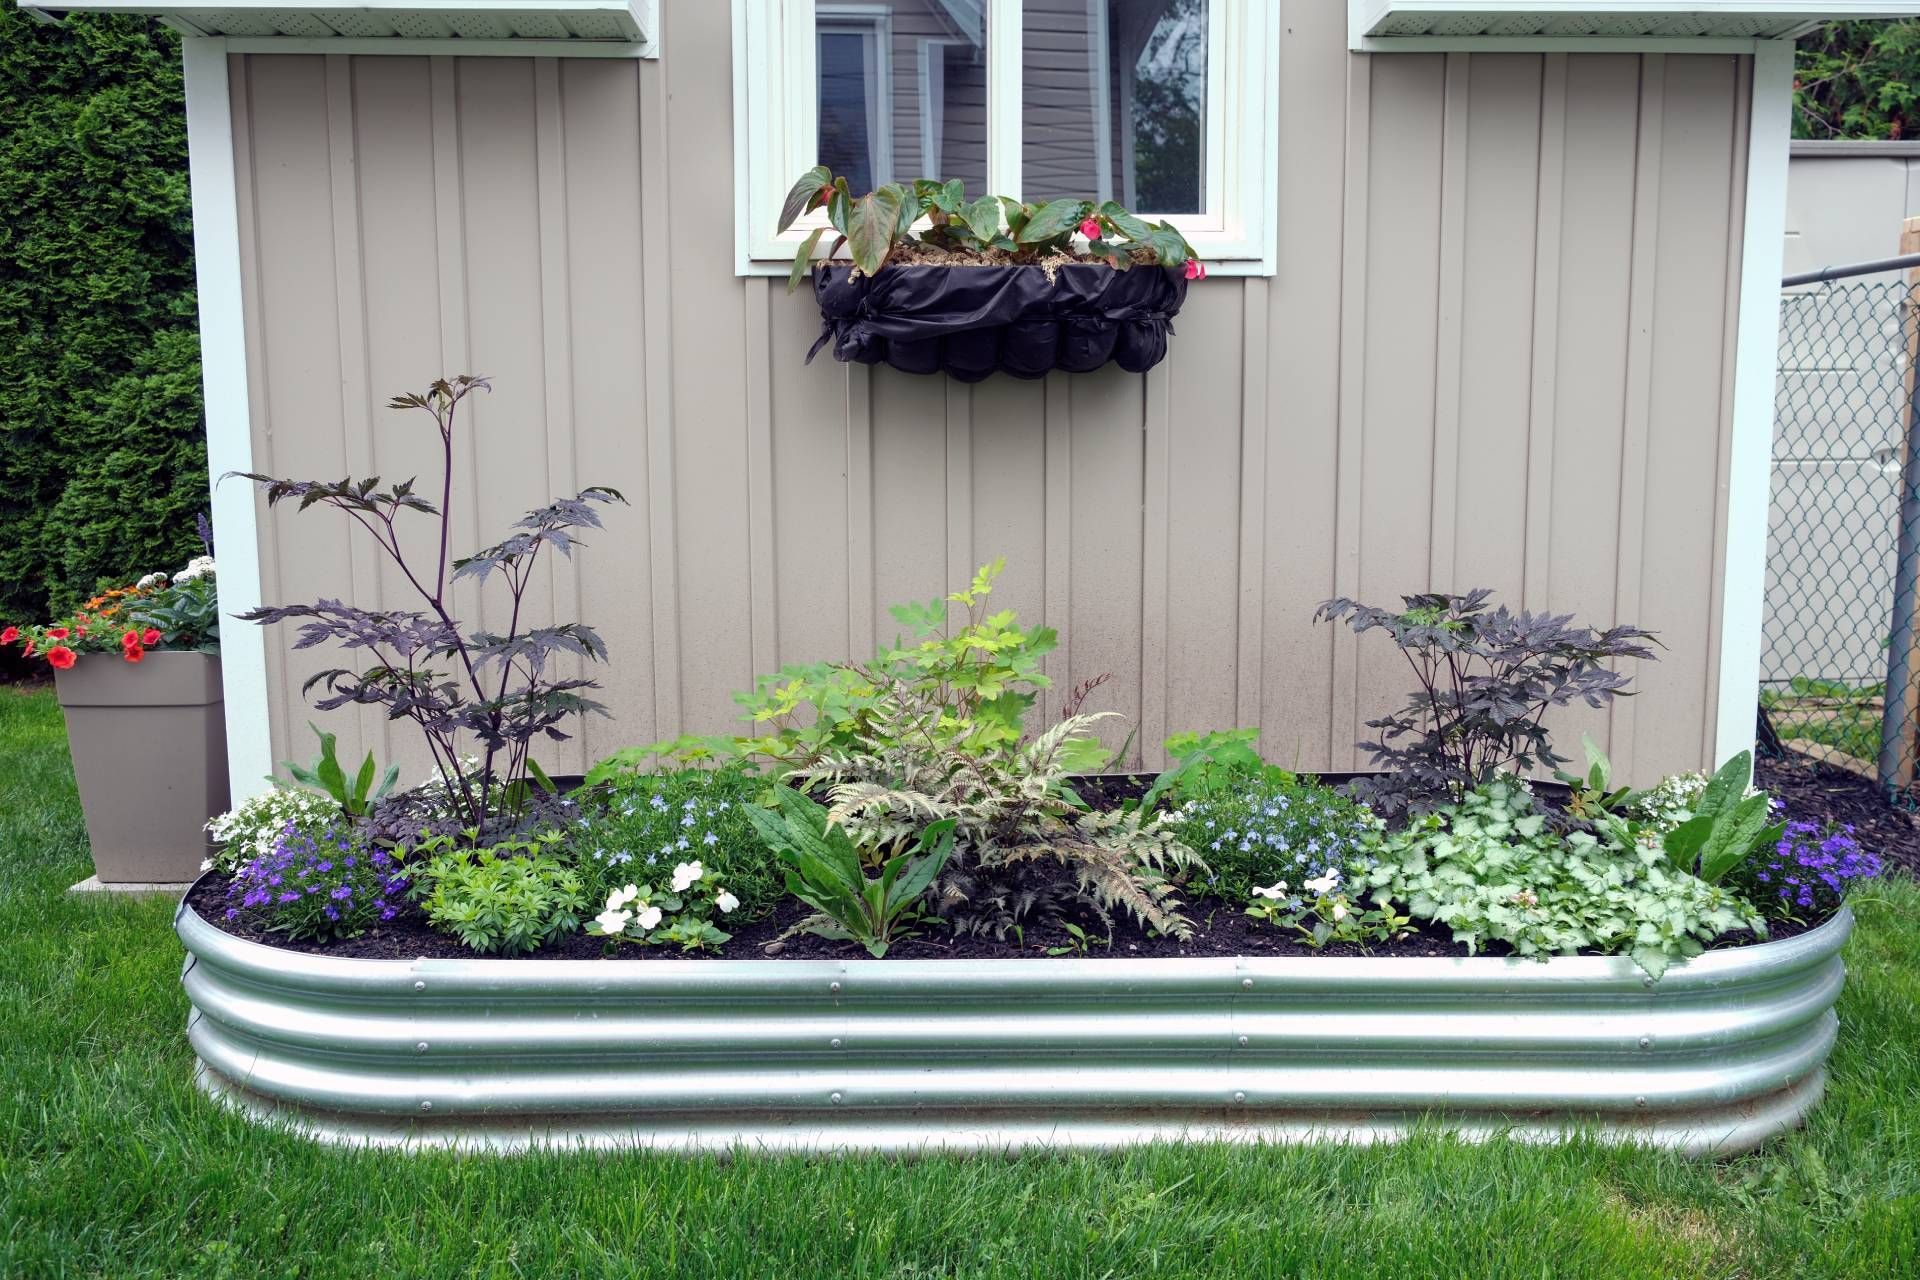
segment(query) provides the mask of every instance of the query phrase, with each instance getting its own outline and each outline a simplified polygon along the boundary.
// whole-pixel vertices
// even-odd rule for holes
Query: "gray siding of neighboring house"
[[[381,406],[442,371],[493,375],[460,476],[457,543],[491,540],[517,512],[588,482],[615,485],[633,499],[534,603],[599,627],[615,659],[598,672],[615,717],[541,757],[550,770],[576,769],[610,746],[737,724],[729,694],[782,661],[865,654],[894,631],[885,604],[940,593],[994,554],[1010,558],[999,600],[1061,631],[1046,714],[1075,681],[1113,673],[1091,706],[1134,718],[1148,763],[1169,731],[1257,723],[1273,759],[1304,768],[1352,767],[1363,721],[1404,695],[1408,675],[1384,644],[1309,622],[1318,600],[1487,584],[1515,602],[1659,629],[1664,660],[1635,672],[1644,696],[1568,720],[1599,735],[1631,777],[1705,762],[1711,748],[1749,61],[1721,55],[1348,55],[1342,5],[1294,6],[1282,40],[1278,275],[1193,287],[1167,361],[1154,371],[963,384],[802,358],[819,328],[813,305],[775,280],[734,276],[728,7],[672,5],[660,61],[235,56],[232,67],[256,465],[292,475],[425,473],[433,460],[421,431]],[[261,514],[266,598],[334,596],[397,607],[402,584],[326,515]],[[331,656],[288,648],[269,645],[275,757],[310,754],[299,684]],[[406,735],[367,715],[361,737],[420,766]]]

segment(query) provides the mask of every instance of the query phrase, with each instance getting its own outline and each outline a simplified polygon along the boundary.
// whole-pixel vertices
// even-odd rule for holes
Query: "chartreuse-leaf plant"
[[[782,786],[774,791],[772,809],[753,807],[747,813],[765,842],[786,865],[787,890],[815,911],[781,938],[800,932],[859,943],[875,958],[883,957],[891,945],[914,934],[913,925],[924,917],[923,896],[953,851],[953,820],[928,823],[912,841],[901,840],[883,849],[861,848],[840,825],[830,822],[826,810],[796,790]],[[869,862],[878,862],[878,875],[868,874]]]
[[[826,165],[816,165],[800,176],[786,196],[776,231],[783,233],[805,214],[824,207],[836,237],[826,253],[830,259],[844,244],[860,273],[873,276],[883,268],[896,245],[906,243],[951,252],[1004,255],[1012,263],[1035,263],[1067,253],[1077,232],[1088,240],[1088,251],[1121,271],[1139,264],[1188,269],[1190,277],[1201,274],[1194,249],[1170,222],[1151,223],[1114,202],[1065,197],[1037,205],[998,195],[968,199],[960,180],[918,179],[909,184],[888,184],[854,197],[844,176],[835,176]],[[827,227],[813,229],[798,248],[789,282],[790,291],[803,279]]]

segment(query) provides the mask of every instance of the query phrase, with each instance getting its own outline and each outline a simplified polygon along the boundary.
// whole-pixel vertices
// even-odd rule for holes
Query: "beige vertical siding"
[[[1051,670],[1061,686],[1112,672],[1094,705],[1137,720],[1144,760],[1168,731],[1257,721],[1274,758],[1306,768],[1350,767],[1363,720],[1401,697],[1407,681],[1393,654],[1308,620],[1319,599],[1486,584],[1525,604],[1657,628],[1669,647],[1637,674],[1644,698],[1566,722],[1600,736],[1635,777],[1703,763],[1711,741],[1717,591],[1748,67],[1736,57],[1549,54],[1348,56],[1340,6],[1298,6],[1282,39],[1279,272],[1272,279],[1215,279],[1191,290],[1169,361],[1143,378],[1117,372],[965,385],[802,358],[819,325],[809,299],[733,273],[727,7],[672,6],[662,61],[237,56],[233,72],[256,450],[263,468],[296,475],[430,472],[431,440],[383,402],[443,370],[490,373],[497,390],[476,407],[456,511],[460,542],[493,537],[518,511],[589,482],[620,487],[633,503],[533,600],[540,616],[582,616],[606,635],[615,661],[597,671],[615,717],[544,757],[550,769],[576,769],[612,745],[735,724],[729,693],[783,661],[865,653],[892,632],[887,603],[936,595],[991,555],[1009,557],[1002,597],[1063,635]],[[398,606],[403,585],[325,516],[280,513],[262,525],[268,599],[334,595]],[[327,658],[270,646],[275,751],[307,753],[299,684]],[[336,715],[352,736],[421,764],[403,733]]]

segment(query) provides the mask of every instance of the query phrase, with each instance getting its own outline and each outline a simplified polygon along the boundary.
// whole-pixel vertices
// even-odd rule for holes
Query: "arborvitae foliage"
[[[1800,39],[1796,53],[1793,132],[1798,139],[1910,139],[1920,135],[1920,21],[1852,21],[1832,23]]]
[[[8,5],[0,6],[0,531],[0,621],[27,622],[82,598],[104,577],[118,582],[151,570],[176,568],[201,549],[192,517],[207,505],[207,474],[201,408],[182,81],[177,37],[154,21],[75,14],[58,26],[42,24]]]

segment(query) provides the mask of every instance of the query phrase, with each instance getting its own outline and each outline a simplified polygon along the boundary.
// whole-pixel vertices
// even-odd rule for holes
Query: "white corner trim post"
[[[1760,672],[1783,255],[1793,67],[1793,40],[1756,41],[1752,82],[1732,409],[1715,740],[1715,765],[1754,745]]]
[[[253,470],[236,183],[226,40],[189,36],[182,40],[203,392],[219,597],[224,709],[230,785],[233,803],[265,789],[273,767],[269,732],[265,643],[262,629],[235,616],[261,604],[262,590],[255,498],[251,483],[219,480],[227,472]]]

